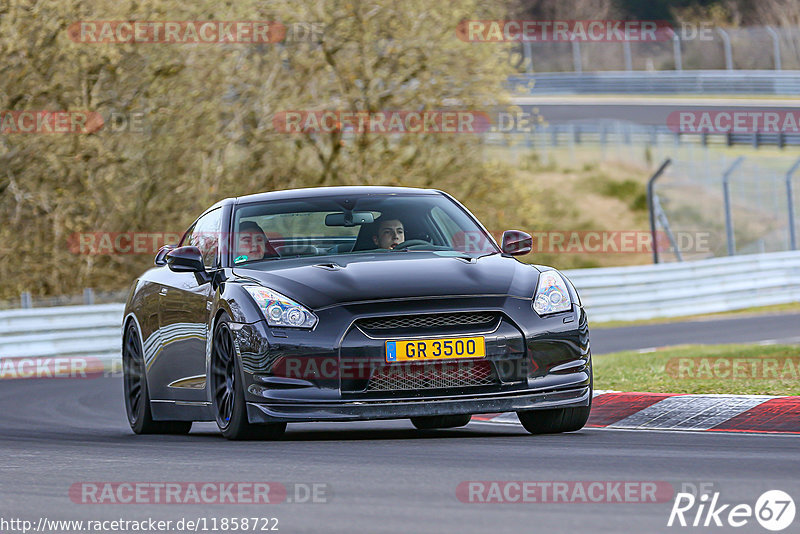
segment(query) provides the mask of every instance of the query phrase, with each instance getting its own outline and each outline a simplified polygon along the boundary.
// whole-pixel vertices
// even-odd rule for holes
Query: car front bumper
[[[590,386],[585,386],[571,389],[547,392],[517,392],[503,395],[493,394],[471,395],[395,400],[353,401],[315,403],[247,403],[248,420],[252,423],[317,421],[342,421],[394,419],[424,416],[493,413],[541,409],[577,407],[590,405],[592,393]]]
[[[585,311],[577,305],[570,311],[543,318],[532,312],[529,299],[475,298],[444,299],[440,302],[396,302],[332,309],[320,315],[320,323],[315,331],[278,331],[267,327],[266,322],[231,325],[241,362],[249,420],[254,423],[284,421],[338,421],[403,418],[423,416],[470,414],[585,406],[590,404],[592,381],[588,323]],[[367,387],[375,373],[389,365],[385,361],[385,338],[371,336],[357,326],[358,318],[406,313],[443,313],[476,310],[491,310],[500,314],[500,320],[485,331],[447,331],[448,336],[482,335],[486,344],[486,356],[480,361],[492,368],[493,382],[447,384],[437,389],[430,385],[376,390]],[[366,365],[353,373],[348,366],[354,362]],[[437,365],[470,365],[451,362]]]

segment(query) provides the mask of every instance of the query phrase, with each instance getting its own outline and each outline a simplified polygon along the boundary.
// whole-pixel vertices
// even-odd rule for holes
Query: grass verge
[[[599,390],[611,390],[635,392],[718,394],[800,395],[800,346],[784,345],[763,346],[759,345],[737,344],[708,346],[702,345],[690,345],[660,350],[650,353],[630,351],[593,356],[595,388]]]

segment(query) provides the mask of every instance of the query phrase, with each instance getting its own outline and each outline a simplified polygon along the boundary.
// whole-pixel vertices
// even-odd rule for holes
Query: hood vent
[[[335,271],[343,269],[344,267],[335,263],[330,262],[332,263],[327,263],[315,264],[314,267],[316,267],[331,271]]]

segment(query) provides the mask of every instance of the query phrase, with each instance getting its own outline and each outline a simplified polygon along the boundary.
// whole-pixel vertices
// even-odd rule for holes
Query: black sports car
[[[442,191],[387,187],[335,187],[279,191],[223,200],[207,210],[190,226],[177,246],[162,247],[155,259],[155,266],[134,282],[127,301],[123,325],[124,394],[129,422],[135,433],[187,433],[193,421],[216,421],[224,436],[233,439],[280,436],[288,422],[337,421],[407,418],[419,429],[466,426],[472,414],[516,411],[524,427],[532,433],[575,431],[585,426],[592,400],[592,375],[587,316],[570,281],[553,268],[525,264],[512,257],[531,252],[531,236],[520,231],[505,231],[501,247],[466,208]]]

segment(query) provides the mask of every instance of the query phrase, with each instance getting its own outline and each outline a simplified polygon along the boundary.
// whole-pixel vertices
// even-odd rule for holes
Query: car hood
[[[442,253],[416,251],[404,253],[362,254],[276,260],[232,269],[238,278],[246,278],[275,290],[313,309],[318,309],[347,303],[376,300],[425,297],[491,295],[503,295],[531,299],[534,293],[539,272],[535,267],[498,254],[470,260],[460,256],[449,256]]]

